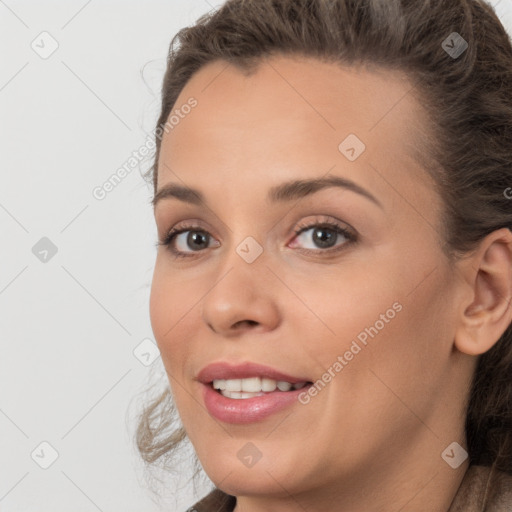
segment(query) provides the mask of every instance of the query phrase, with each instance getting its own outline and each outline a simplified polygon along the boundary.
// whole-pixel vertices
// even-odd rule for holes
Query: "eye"
[[[307,224],[301,224],[294,230],[295,236],[292,248],[297,247],[296,240],[300,240],[303,244],[310,240],[318,248],[298,248],[299,252],[319,254],[338,252],[357,240],[356,235],[337,222],[316,220]],[[163,240],[156,245],[166,246],[175,257],[190,257],[212,246],[210,243],[213,239],[209,233],[197,225],[189,224],[187,225],[179,225],[170,230]],[[221,243],[214,241],[213,246],[218,247]],[[336,244],[341,237],[341,244]],[[305,235],[310,230],[311,234]]]
[[[310,253],[328,253],[337,252],[343,249],[348,245],[356,242],[356,235],[337,222],[328,221],[324,222],[316,220],[315,222],[304,225],[299,225],[295,231],[296,237],[291,247],[297,247],[295,240],[300,240],[303,244],[309,241],[319,249],[314,250],[316,247],[300,249],[301,252]],[[336,245],[340,238],[341,238],[341,244]]]
[[[192,252],[198,252],[208,247],[211,236],[207,231],[203,230],[200,226],[194,225],[181,225],[183,226],[172,228],[162,241],[158,242],[158,245],[162,245],[167,247],[174,256],[179,257],[185,257],[194,256],[185,249],[192,248]],[[220,245],[217,241],[216,246]]]

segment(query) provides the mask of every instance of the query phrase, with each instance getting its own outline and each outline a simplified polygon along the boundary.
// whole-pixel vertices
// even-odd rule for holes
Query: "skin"
[[[174,246],[192,256],[176,259],[165,246],[159,245],[150,298],[151,322],[182,422],[206,473],[220,489],[237,497],[236,512],[341,511],[447,511],[469,465],[467,460],[454,470],[440,456],[452,441],[467,447],[464,434],[465,401],[478,356],[493,346],[512,320],[510,307],[512,236],[505,228],[486,237],[475,252],[452,267],[441,248],[441,202],[427,173],[409,154],[422,132],[423,111],[406,78],[397,72],[345,68],[305,58],[275,57],[261,64],[250,77],[223,61],[202,67],[182,90],[175,109],[194,96],[199,105],[163,138],[158,169],[158,191],[171,182],[200,189],[207,201],[207,208],[168,198],[155,203],[155,220],[161,241],[172,227],[188,220],[211,236],[202,246],[187,245],[187,233],[178,236]],[[250,425],[226,424],[211,417],[205,407],[196,374],[211,361],[258,362],[315,381],[346,352],[357,335],[372,325],[397,302],[403,307],[307,405],[297,404]],[[377,198],[383,207],[352,191],[330,187],[298,200],[273,204],[266,201],[267,189],[291,179],[323,178],[326,174],[349,178]],[[350,246],[341,234],[331,245],[343,250],[330,253],[315,241],[315,227],[295,236],[296,225],[315,225],[335,220],[343,227],[351,227],[358,240]],[[367,149],[352,163],[337,148],[349,134],[357,134]],[[249,235],[259,243],[264,252],[250,265],[235,250]],[[248,469],[236,455],[250,440],[262,454],[260,461]]]

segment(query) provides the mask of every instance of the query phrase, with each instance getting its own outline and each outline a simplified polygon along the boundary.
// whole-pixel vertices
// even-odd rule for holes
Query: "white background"
[[[147,367],[132,353],[144,339],[153,340],[148,307],[156,238],[150,202],[152,190],[139,175],[151,164],[150,159],[134,170],[101,201],[92,196],[93,189],[103,184],[143,144],[157,119],[160,98],[159,93],[169,42],[175,33],[221,3],[213,0],[123,1],[72,0],[48,2],[0,0],[0,42],[2,50],[0,73],[1,186],[0,191],[0,511],[5,512],[184,511],[206,492],[206,486],[194,494],[185,472],[177,482],[171,477],[164,483],[168,495],[155,502],[145,482],[142,466],[134,446],[134,413],[143,390],[152,377],[165,382],[160,357]],[[45,236],[57,247],[57,253],[43,262],[31,252],[34,245]],[[31,47],[32,41],[48,49],[52,41],[39,42],[42,31],[47,31],[60,45],[48,59],[41,58]],[[507,29],[512,33],[512,0],[493,0]],[[39,443],[46,441],[60,454],[47,470],[37,465],[51,462],[51,449]]]

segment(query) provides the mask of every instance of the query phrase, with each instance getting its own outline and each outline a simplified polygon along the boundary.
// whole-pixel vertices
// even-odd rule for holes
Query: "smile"
[[[232,399],[246,399],[260,396],[277,391],[287,392],[291,390],[300,390],[309,383],[305,382],[292,383],[285,381],[278,381],[273,379],[262,377],[251,377],[242,379],[217,379],[212,382],[213,389],[217,390],[225,397]]]

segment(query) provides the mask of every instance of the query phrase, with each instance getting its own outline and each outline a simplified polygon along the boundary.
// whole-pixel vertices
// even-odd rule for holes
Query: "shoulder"
[[[233,512],[236,502],[236,497],[227,494],[216,488],[186,511],[187,512]]]
[[[487,512],[509,512],[512,508],[512,475],[506,472],[499,471],[486,466],[470,466],[467,471],[456,494],[448,512],[479,512],[484,510]]]

